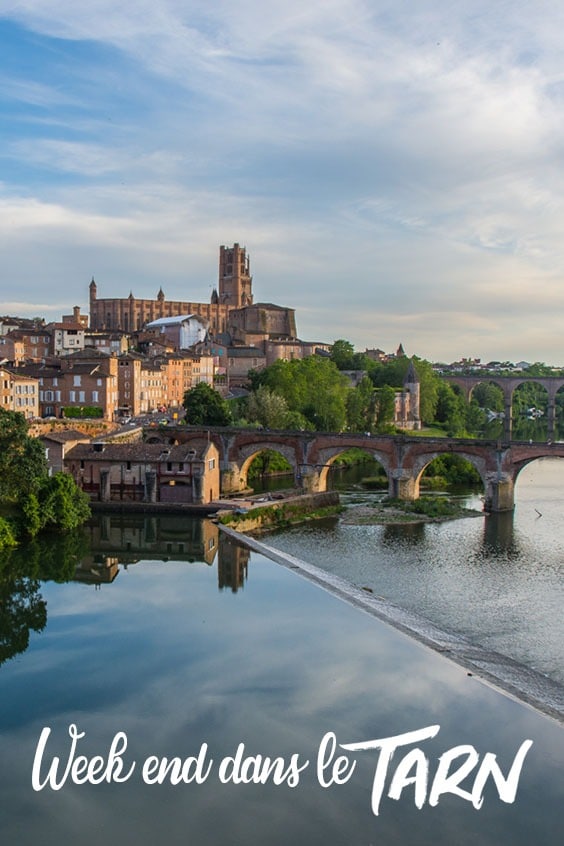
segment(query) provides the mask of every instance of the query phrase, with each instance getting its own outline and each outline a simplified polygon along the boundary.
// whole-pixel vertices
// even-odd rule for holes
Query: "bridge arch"
[[[421,453],[414,459],[412,467],[413,479],[413,499],[418,498],[420,493],[420,485],[421,479],[426,469],[435,458],[452,455],[464,459],[470,463],[478,473],[482,482],[484,490],[484,495],[486,495],[488,487],[488,470],[486,459],[482,456],[460,450],[455,450],[447,448],[443,450],[436,449],[428,453]]]
[[[552,460],[561,462],[563,473],[563,483],[564,481],[564,456],[550,454],[546,455],[538,455],[523,459],[513,464],[513,478],[514,484],[516,484],[521,473],[524,469],[533,464],[544,459],[549,458]]]
[[[543,387],[548,392],[547,427],[549,441],[555,437],[556,411],[556,398],[559,391],[564,385],[564,376],[533,376],[523,373],[507,375],[483,374],[471,375],[446,375],[442,377],[446,382],[460,386],[469,400],[476,386],[483,382],[495,384],[503,391],[505,407],[504,412],[504,436],[507,442],[512,440],[512,402],[514,392],[517,386],[529,382],[535,383]]]
[[[298,464],[295,449],[291,445],[277,442],[275,440],[248,444],[241,447],[238,452],[238,465],[239,481],[242,489],[248,487],[248,475],[249,469],[252,463],[257,456],[264,452],[275,452],[282,456],[290,465],[296,478],[298,471]]]
[[[466,386],[462,380],[457,381],[453,379],[452,382],[456,385],[465,393],[469,402],[474,396],[474,394],[479,387],[491,385],[499,389],[505,397],[507,392],[507,385],[504,385],[502,381],[497,379],[494,377],[485,377],[481,379],[477,378],[475,383]]]
[[[516,380],[512,396],[512,437],[518,441],[526,441],[543,442],[549,438],[549,418],[551,414],[550,408],[554,409],[556,391],[552,397],[550,392],[554,386],[547,386],[540,378],[527,380]],[[554,414],[552,413],[552,422],[554,425]]]
[[[318,477],[318,490],[323,491],[327,490],[327,483],[329,471],[337,458],[350,450],[351,446],[329,447],[320,449],[317,458],[317,463],[314,468]],[[390,464],[388,454],[364,446],[355,448],[360,449],[372,459],[378,462],[383,468],[388,479],[390,475]]]

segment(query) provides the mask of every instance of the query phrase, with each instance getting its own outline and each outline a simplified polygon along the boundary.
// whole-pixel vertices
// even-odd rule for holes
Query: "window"
[[[215,468],[215,459],[210,459],[208,463],[208,467],[210,471],[211,470]]]
[[[81,384],[81,376],[79,375],[74,375],[73,378],[73,385],[76,386],[80,386]]]

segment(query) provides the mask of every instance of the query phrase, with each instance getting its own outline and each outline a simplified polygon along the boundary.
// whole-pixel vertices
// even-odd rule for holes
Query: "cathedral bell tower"
[[[250,273],[250,263],[245,248],[236,243],[231,247],[220,246],[219,265],[219,303],[236,308],[251,305],[253,301],[252,292],[252,277]]]

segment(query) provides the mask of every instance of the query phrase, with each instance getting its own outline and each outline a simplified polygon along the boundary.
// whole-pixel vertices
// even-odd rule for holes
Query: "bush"
[[[38,498],[41,512],[42,528],[50,528],[62,531],[67,531],[75,528],[82,524],[90,515],[89,501],[87,495],[77,487],[72,477],[65,473],[57,473],[45,480],[40,489]]]
[[[88,407],[67,407],[62,409],[64,418],[103,418],[103,409],[99,407]]]
[[[3,517],[0,517],[0,549],[17,546],[17,541],[11,523]]]

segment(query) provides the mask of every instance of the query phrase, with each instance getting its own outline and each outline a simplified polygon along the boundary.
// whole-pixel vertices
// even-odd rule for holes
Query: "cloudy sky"
[[[447,362],[465,356],[564,363],[564,51],[564,5],[561,1],[326,0],[312,5],[299,0],[65,0],[0,0],[0,314],[43,314],[52,320],[77,304],[87,310],[88,283],[94,275],[100,296],[154,297],[161,285],[169,299],[207,300],[217,281],[218,246],[239,241],[249,250],[256,299],[296,307],[299,336],[307,340],[350,339],[358,349],[375,346],[391,351],[402,341],[407,352]]]

